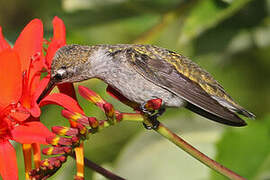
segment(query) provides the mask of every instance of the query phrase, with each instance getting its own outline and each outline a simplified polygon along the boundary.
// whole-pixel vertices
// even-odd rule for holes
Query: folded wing
[[[157,56],[155,53],[153,56],[148,54],[142,53],[141,51],[137,51],[131,48],[127,50],[127,54],[131,66],[136,69],[138,73],[139,73],[147,79],[184,99],[188,102],[186,108],[194,112],[212,120],[225,124],[236,126],[243,126],[247,124],[242,120],[236,113],[232,111],[227,107],[223,105],[215,98],[210,94],[203,89],[198,83],[192,80],[179,71],[173,64],[162,58],[162,56]],[[226,103],[226,98],[221,100]],[[191,64],[194,66],[194,63]]]

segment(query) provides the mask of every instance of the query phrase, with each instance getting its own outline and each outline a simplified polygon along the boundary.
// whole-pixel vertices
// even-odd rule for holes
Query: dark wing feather
[[[158,58],[151,58],[148,56],[131,49],[127,51],[127,53],[130,64],[143,76],[154,83],[168,90],[186,100],[188,103],[186,107],[192,111],[212,120],[222,123],[234,126],[243,126],[247,124],[244,121],[234,113],[230,111],[226,108],[220,104],[214,99],[197,84],[176,70],[175,67],[166,61]]]

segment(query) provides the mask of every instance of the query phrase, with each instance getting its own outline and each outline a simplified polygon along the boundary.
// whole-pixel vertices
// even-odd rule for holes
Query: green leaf
[[[206,30],[216,25],[223,20],[231,16],[250,1],[251,0],[234,0],[230,3],[227,3],[223,1],[219,0],[202,0],[204,1],[199,1],[193,8],[187,17],[184,21],[184,23],[179,39],[180,44],[184,44],[197,36]]]
[[[227,130],[224,134],[222,139],[218,142],[217,147],[217,151],[218,149],[216,160],[222,164],[238,173],[248,179],[254,179],[258,180],[265,179],[269,179],[270,171],[270,116],[268,116],[263,120],[258,120],[249,123],[248,127],[244,128],[231,128]],[[212,180],[219,179],[227,179],[216,173],[212,173]]]

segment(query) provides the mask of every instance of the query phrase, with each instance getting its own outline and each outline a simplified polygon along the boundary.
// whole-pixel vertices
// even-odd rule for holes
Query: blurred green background
[[[248,179],[254,179],[259,180],[270,179],[270,52],[270,0],[74,0],[42,1],[30,0],[26,1],[12,0],[0,0],[0,24],[3,28],[4,35],[10,42],[14,42],[22,29],[32,18],[40,18],[45,23],[45,37],[52,37],[52,28],[51,21],[55,15],[64,20],[67,31],[67,40],[68,44],[76,43],[89,45],[98,44],[135,43],[153,44],[173,50],[189,57],[212,74],[225,88],[234,99],[257,116],[256,120],[247,120],[248,126],[241,128],[232,128],[205,119],[183,109],[169,109],[161,119],[166,125],[204,153]],[[85,144],[85,156],[95,162],[128,179],[145,179],[154,180],[173,179],[206,180],[227,179],[212,171],[154,132],[145,130],[141,124],[129,122],[124,122],[92,136]],[[60,108],[56,106],[43,107],[42,122],[49,127],[56,125],[68,125],[67,120],[61,117]],[[130,109],[109,97],[105,92],[106,85],[96,79],[80,83],[100,93],[105,99],[114,104],[116,108],[122,111],[130,111]],[[71,159],[50,179],[72,179],[75,174],[75,162]],[[92,105],[79,97],[80,102],[89,116],[95,116],[101,119],[105,116]],[[20,147],[16,144],[18,157],[20,179],[24,179],[23,169],[22,154]],[[86,179],[105,179],[87,168],[86,173]]]

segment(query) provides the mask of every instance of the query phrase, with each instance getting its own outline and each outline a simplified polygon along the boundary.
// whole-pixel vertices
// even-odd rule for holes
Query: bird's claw
[[[146,108],[146,106],[147,102],[145,102],[141,104],[140,108],[143,113],[150,116],[154,114],[156,112],[154,110],[150,110]]]
[[[162,104],[162,100],[160,99],[152,99],[154,100],[150,100],[142,104],[141,105],[141,110],[149,121],[150,122],[146,124],[145,122],[143,123],[144,127],[148,130],[157,129],[160,123],[157,119],[160,116],[165,112],[165,108]],[[154,107],[154,108],[150,106],[152,106],[153,106],[154,103]],[[158,104],[155,102],[158,101]],[[149,104],[151,104],[151,105],[149,106]],[[148,108],[146,107],[150,107]],[[156,111],[157,109],[157,113]],[[150,124],[152,125],[149,125]]]
[[[147,125],[147,124],[143,122],[143,126],[148,130],[153,130],[151,129],[156,130],[159,126],[160,122],[156,119],[149,122],[151,122],[151,125]]]

